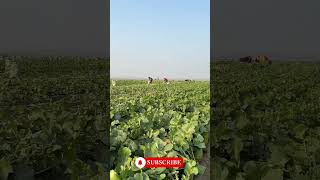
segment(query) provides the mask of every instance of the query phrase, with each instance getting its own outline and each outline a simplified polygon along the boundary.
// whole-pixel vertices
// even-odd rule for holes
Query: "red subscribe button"
[[[182,168],[184,167],[184,163],[183,158],[173,158],[165,157],[161,158],[151,157],[142,158],[144,157],[140,157],[136,159],[135,164],[138,168],[142,169],[143,168]]]

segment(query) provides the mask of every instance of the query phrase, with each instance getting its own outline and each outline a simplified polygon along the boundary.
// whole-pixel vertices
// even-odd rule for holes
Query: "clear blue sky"
[[[146,78],[149,76],[163,78],[164,76],[170,79],[183,79],[187,78],[194,79],[209,79],[210,75],[210,0],[111,0],[111,20],[110,18],[111,32],[110,46],[111,54],[111,78]]]

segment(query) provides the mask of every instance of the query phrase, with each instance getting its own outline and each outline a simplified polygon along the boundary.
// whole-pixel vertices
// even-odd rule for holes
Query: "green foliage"
[[[62,57],[57,59],[48,57],[16,59],[20,75],[16,78],[9,78],[4,74],[0,72],[0,179],[6,179],[10,176],[16,179],[70,179],[89,178],[98,179],[107,175],[107,163],[108,141],[106,141],[106,135],[109,128],[106,97],[108,89],[108,76],[107,71],[109,64],[108,60],[74,58]]]
[[[306,179],[315,180],[320,179],[320,98],[320,77],[319,64],[275,64],[268,66],[229,63],[221,64],[216,62],[212,66],[212,94],[214,106],[212,112],[214,117],[210,131],[211,137],[211,174],[213,179],[220,180],[232,180],[236,179],[255,180],[259,179],[266,180],[281,180]]]
[[[196,175],[203,174],[205,167],[199,165],[199,161],[202,157],[208,142],[205,138],[209,132],[209,82],[197,82],[189,83],[178,81],[166,84],[156,81],[149,86],[145,81],[117,81],[117,85],[111,88],[111,116],[112,120],[111,127],[111,151],[112,155],[111,172],[115,178],[126,179],[193,179]],[[182,157],[185,161],[185,169],[144,169],[140,170],[135,167],[134,160],[138,157]]]

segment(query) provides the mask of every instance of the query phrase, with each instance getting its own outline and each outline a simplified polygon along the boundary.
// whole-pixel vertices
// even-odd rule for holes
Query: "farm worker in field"
[[[167,84],[169,84],[169,80],[165,77],[164,78],[164,82]]]
[[[112,80],[112,86],[116,86],[116,81],[114,80]]]
[[[148,84],[152,84],[153,80],[153,78],[149,77],[148,78]]]

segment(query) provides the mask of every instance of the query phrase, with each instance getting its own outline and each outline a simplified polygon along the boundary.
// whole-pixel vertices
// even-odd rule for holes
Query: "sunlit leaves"
[[[134,179],[175,179],[179,178],[186,179],[191,179],[194,175],[202,174],[206,167],[199,166],[199,162],[203,157],[203,150],[208,142],[209,122],[209,86],[208,82],[198,82],[192,83],[176,82],[169,85],[161,84],[148,85],[143,81],[119,81],[116,87],[111,87],[111,115],[112,119],[111,136],[111,150],[115,153],[125,147],[131,149],[131,155],[129,159],[133,158],[130,164],[134,164],[134,158],[139,156],[146,157],[183,157],[187,162],[185,170],[176,171],[175,169],[149,170],[141,172],[136,170],[133,166],[129,167],[125,166],[126,162],[114,161],[113,168],[123,166],[122,170],[118,168],[114,170],[123,178]],[[119,153],[116,159],[122,159]]]

